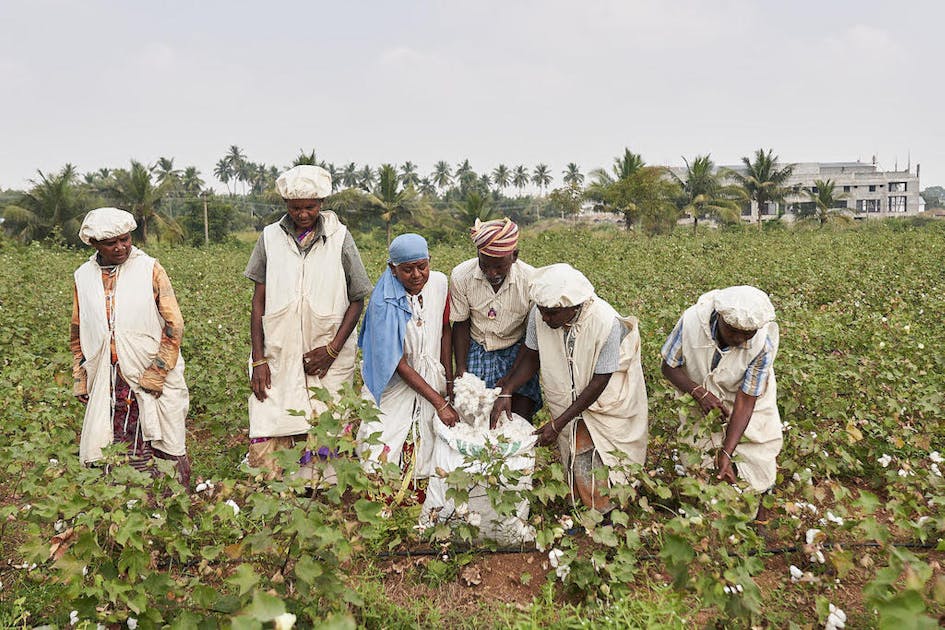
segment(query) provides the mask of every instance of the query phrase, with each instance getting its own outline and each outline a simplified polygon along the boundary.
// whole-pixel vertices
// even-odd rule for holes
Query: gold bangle
[[[724,450],[725,449],[720,447],[719,450],[720,452],[724,454],[728,457],[730,461],[733,461],[733,455]]]
[[[268,359],[261,359],[263,360],[255,361],[251,362],[251,367],[254,368],[268,363]]]
[[[436,410],[438,414],[439,413],[441,412],[451,405],[449,401],[446,401],[444,405]]]
[[[325,345],[326,351],[331,358],[337,358],[340,354],[331,346],[330,342]]]
[[[512,394],[499,394],[498,393],[497,398],[511,398],[512,396]]]

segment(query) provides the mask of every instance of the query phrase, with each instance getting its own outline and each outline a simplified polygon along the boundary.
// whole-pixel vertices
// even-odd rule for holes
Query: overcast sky
[[[561,169],[573,160],[585,171],[608,165],[627,146],[651,164],[680,164],[682,156],[710,153],[717,163],[732,164],[759,147],[772,148],[783,162],[877,160],[882,168],[922,163],[921,186],[945,185],[945,134],[942,123],[945,2],[700,0],[639,2],[630,0],[381,2],[101,1],[3,0],[0,8],[0,188],[22,188],[38,169],[51,172],[71,161],[84,171],[173,156],[177,167],[196,165],[210,184],[213,166],[231,144],[240,146],[250,160],[284,166],[303,148],[334,164],[414,161],[425,175],[439,158],[454,164],[467,157],[480,173],[498,165],[548,163],[559,185]]]

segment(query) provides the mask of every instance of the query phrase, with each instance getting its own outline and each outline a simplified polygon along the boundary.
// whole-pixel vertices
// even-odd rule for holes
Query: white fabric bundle
[[[91,244],[91,240],[100,241],[114,238],[133,231],[138,227],[133,215],[126,211],[112,207],[103,207],[89,211],[83,221],[78,234],[81,241],[87,245]]]
[[[766,324],[775,320],[775,313],[774,308],[767,294],[759,289],[746,285],[740,285],[719,290],[715,295],[714,308],[725,323],[739,330],[748,331],[758,330]]]
[[[583,303],[592,297],[594,293],[594,287],[582,273],[567,263],[558,263],[537,269],[533,274],[530,289],[530,298],[536,305],[547,308],[556,308],[576,306]]]
[[[298,165],[281,174],[276,181],[276,187],[278,192],[283,199],[322,199],[329,196],[332,190],[332,181],[330,173],[322,167],[311,165]]]

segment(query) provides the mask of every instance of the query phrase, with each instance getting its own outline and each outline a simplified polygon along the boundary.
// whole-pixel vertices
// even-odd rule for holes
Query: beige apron
[[[341,252],[347,229],[332,212],[321,212],[326,239],[317,240],[304,257],[292,239],[277,223],[267,226],[263,232],[266,249],[266,301],[263,322],[265,356],[269,363],[271,384],[266,400],[260,401],[252,394],[249,399],[250,438],[286,436],[307,433],[310,427],[309,418],[325,410],[325,404],[311,398],[309,388],[323,387],[336,396],[344,383],[352,383],[355,363],[357,331],[351,333],[325,377],[304,374],[302,354],[333,340],[349,305],[346,280],[341,261]],[[302,411],[305,415],[291,415],[290,410]]]
[[[94,255],[75,272],[80,320],[80,342],[85,361],[89,397],[80,438],[80,460],[85,463],[102,459],[102,448],[113,443],[112,404],[112,379],[110,341],[113,328],[118,359],[122,375],[134,393],[139,407],[139,421],[143,439],[151,442],[153,447],[170,455],[179,456],[186,454],[186,418],[189,407],[189,394],[184,378],[184,361],[180,355],[174,369],[167,374],[162,395],[157,399],[139,386],[139,379],[157,355],[165,325],[153,298],[153,269],[155,260],[134,247],[128,259],[118,269],[114,295],[113,322],[109,322],[106,316],[104,288],[101,279],[102,271]]]
[[[766,338],[770,338],[773,346],[770,371],[765,390],[757,399],[749,424],[733,453],[738,475],[758,491],[765,491],[775,483],[777,470],[776,460],[783,443],[780,418],[777,406],[777,387],[773,364],[779,345],[779,328],[773,321],[760,329],[744,347],[731,348],[723,354],[715,369],[711,369],[711,362],[716,349],[709,322],[714,306],[715,290],[701,296],[695,305],[686,310],[683,316],[682,350],[685,359],[684,368],[689,377],[724,402],[731,411],[749,364],[764,348]],[[695,446],[712,453],[706,456],[706,465],[710,465],[724,440],[725,424],[708,438],[700,441]]]

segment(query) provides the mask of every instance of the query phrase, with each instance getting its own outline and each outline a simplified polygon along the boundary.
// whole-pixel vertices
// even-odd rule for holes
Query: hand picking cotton
[[[498,482],[505,492],[531,488],[531,471],[534,465],[535,428],[523,418],[515,414],[501,419],[496,429],[488,429],[492,406],[500,390],[486,388],[484,382],[474,375],[467,373],[455,381],[454,388],[454,406],[463,421],[450,428],[440,422],[436,423],[437,442],[434,451],[435,467],[446,474],[461,467],[473,474],[483,472],[484,467],[501,460],[505,469],[522,473],[515,484],[501,476]],[[469,503],[459,506],[445,497],[448,487],[445,477],[435,476],[430,479],[420,521],[421,528],[432,525],[433,521],[446,522],[450,520],[462,519],[479,526],[481,537],[498,541],[503,544],[514,544],[532,540],[531,529],[527,524],[530,504],[524,499],[519,502],[513,515],[503,516],[497,514],[482,484],[469,488]],[[488,465],[482,462],[483,451],[488,454]]]

